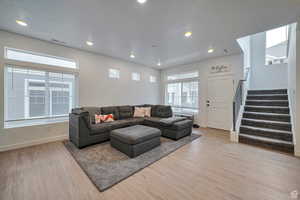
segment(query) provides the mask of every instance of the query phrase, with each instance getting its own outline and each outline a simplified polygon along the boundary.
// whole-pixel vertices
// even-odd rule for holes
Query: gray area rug
[[[100,191],[103,191],[109,188],[158,160],[164,157],[178,149],[186,144],[190,143],[194,140],[200,137],[200,135],[192,134],[177,141],[175,141],[161,137],[161,145],[135,158],[130,158],[126,155],[111,147],[109,142],[105,142],[103,143],[94,145],[81,149],[76,148],[74,144],[69,141],[65,141],[64,144],[69,151],[87,175]]]

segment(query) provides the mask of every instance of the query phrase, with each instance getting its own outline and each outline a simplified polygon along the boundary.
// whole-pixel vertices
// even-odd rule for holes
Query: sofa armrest
[[[70,112],[69,119],[69,135],[70,139],[77,147],[81,148],[82,145],[81,144],[85,139],[89,137],[91,130],[90,122],[90,118],[89,113],[85,111],[83,112],[73,112],[73,109],[71,114]]]
[[[84,110],[81,108],[73,108],[71,113],[77,115],[85,115],[86,113],[89,114],[88,111]]]

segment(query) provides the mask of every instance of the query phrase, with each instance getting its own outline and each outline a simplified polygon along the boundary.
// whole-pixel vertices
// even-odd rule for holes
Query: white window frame
[[[55,56],[45,54],[41,53],[34,52],[32,51],[22,50],[14,48],[8,47],[4,47],[4,58],[6,59],[13,60],[21,62],[32,63],[46,65],[53,66],[70,69],[76,69],[78,68],[78,64],[73,60],[66,58]],[[56,65],[52,63],[40,62],[33,62],[26,60],[21,60],[14,58],[10,58],[8,55],[8,51],[11,51],[23,53],[35,56],[44,57],[48,59],[54,59],[63,61],[71,63],[70,64],[69,68],[67,65],[68,64],[62,65]]]
[[[169,74],[166,76],[166,80],[169,81],[185,80],[186,79],[197,79],[199,76],[199,72],[197,71],[188,71],[190,72],[185,72],[173,74]],[[189,78],[182,78],[179,77],[185,75],[188,74],[190,74],[195,75]],[[179,78],[176,78],[177,77],[176,76],[178,76]],[[174,77],[176,77],[175,78],[171,78]]]
[[[68,116],[68,114],[64,115],[53,115],[53,110],[52,106],[53,108],[52,96],[53,91],[68,91],[70,93],[69,97],[73,97],[73,91],[72,84],[69,82],[52,81],[48,82],[51,83],[57,83],[67,85],[69,86],[69,89],[53,88],[50,87],[50,115],[51,117],[55,117]],[[73,109],[72,108],[72,98],[69,98],[69,110]]]
[[[149,80],[150,83],[156,83],[157,81],[157,80],[156,76],[154,76],[150,75]]]
[[[29,116],[30,104],[30,97],[28,98],[29,94],[28,96],[29,90],[41,90],[43,89],[46,93],[46,87],[37,87],[39,88],[31,87],[30,88],[29,83],[32,82],[45,83],[45,81],[43,80],[26,79],[25,80],[25,88],[24,92],[25,97],[24,102],[24,110],[25,114],[24,112],[25,119],[23,120],[32,119],[45,118],[48,116],[44,115],[46,116],[31,117]]]
[[[172,80],[168,80],[168,76],[172,76],[172,74],[166,76],[165,89],[165,95],[164,100],[165,98],[165,104],[169,105],[167,101],[169,99],[167,98],[168,92],[168,84],[177,83],[181,83],[181,98],[183,97],[182,93],[183,89],[183,83],[194,82],[198,82],[198,107],[191,107],[179,106],[175,106],[171,105],[173,109],[175,108],[179,109],[184,110],[184,109],[191,110],[191,112],[196,113],[199,111],[199,82],[199,73],[198,71],[194,71],[196,74],[196,72],[198,73],[198,77],[189,78],[179,79]],[[194,72],[181,72],[184,74],[192,73]],[[174,75],[176,75],[175,73]]]
[[[49,83],[57,83],[67,85],[69,86],[69,89],[61,88],[49,88],[49,117],[47,116],[30,117],[29,115],[30,105],[30,100],[27,98],[26,97],[24,102],[25,114],[25,120],[30,119],[48,118],[63,117],[68,116],[68,114],[62,115],[53,115],[53,108],[52,96],[53,91],[63,91],[61,90],[67,91],[70,93],[69,97],[73,97],[73,92],[72,83],[68,82],[56,81],[49,81]],[[25,79],[25,97],[29,96],[28,95],[29,90],[42,90],[42,89],[46,92],[47,92],[46,87],[33,87],[29,86],[30,81],[31,82],[46,83],[46,81],[44,80],[29,79]],[[69,110],[71,110],[73,106],[72,103],[72,98],[69,98]]]
[[[271,66],[280,64],[284,64],[288,63],[288,56],[290,35],[291,32],[290,27],[289,25],[284,25],[286,26],[283,26],[269,30],[265,32],[265,65],[267,66]],[[279,29],[280,28],[286,28],[287,34],[286,32],[287,40],[284,42],[288,43],[285,45],[287,45],[286,49],[285,56],[279,59],[278,58],[279,63],[275,63],[269,64],[267,61],[267,49],[273,47],[277,46],[276,45],[269,47],[267,47],[267,40],[268,34],[266,34],[270,31],[277,29]],[[281,43],[277,44],[278,45]]]
[[[71,90],[74,103],[69,106],[76,107],[79,103],[79,97],[78,99],[79,91],[79,63],[76,62],[76,68],[56,66],[57,65],[51,65],[32,62],[28,62],[10,59],[6,58],[6,48],[15,49],[8,47],[4,47],[4,58],[3,67],[12,67],[28,70],[46,71],[47,72],[60,73],[69,74],[73,75],[75,79],[74,82],[74,88]],[[58,123],[68,121],[68,116],[59,116],[51,117],[47,116],[46,118],[30,119],[10,120],[4,122],[4,128],[11,128],[29,126],[48,124],[54,123]],[[8,102],[6,101],[6,97],[8,94],[5,88],[5,93],[4,109],[7,109]],[[66,58],[53,56],[49,56],[57,58],[64,59]],[[4,119],[7,120],[6,111],[5,112]],[[40,53],[36,54],[48,56],[48,55]],[[21,51],[29,52],[31,51],[22,50]],[[6,87],[5,85],[4,83],[4,87]],[[5,78],[6,81],[6,77]]]
[[[133,81],[140,81],[141,79],[141,74],[137,72],[132,72],[132,75],[131,76]]]
[[[114,68],[110,68],[109,70],[108,68],[108,77],[112,79],[120,79],[120,70]]]

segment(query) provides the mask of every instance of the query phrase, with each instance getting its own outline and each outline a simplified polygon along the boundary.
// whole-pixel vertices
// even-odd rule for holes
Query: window
[[[198,72],[193,72],[195,73],[188,73],[193,76],[187,76],[187,74],[180,75],[180,74],[176,75],[172,75],[172,77],[176,77],[175,81],[171,79],[171,81],[168,81],[166,85],[166,92],[165,103],[172,106],[175,113],[176,112],[197,112],[199,107],[198,104],[199,100],[198,95],[198,88],[199,82],[197,78],[196,79],[196,74],[198,74]],[[179,79],[180,77],[184,77],[184,79]],[[189,77],[193,77],[194,78],[189,78]]]
[[[266,32],[266,55],[265,59],[266,65],[278,64],[287,62],[288,43],[289,37],[289,26],[282,26],[284,27],[277,28]]]
[[[10,48],[5,48],[5,56],[8,60],[9,59],[20,61],[35,63],[62,67],[69,68],[73,68],[73,69],[77,68],[76,62],[65,58],[61,58],[32,52]]]
[[[189,73],[176,74],[172,75],[168,75],[167,78],[168,81],[173,80],[185,79],[196,78],[199,76],[198,73],[199,72],[187,72]]]
[[[154,76],[150,76],[149,80],[151,83],[155,83],[156,81],[156,77]]]
[[[120,78],[120,71],[116,69],[109,69],[109,78],[118,79]]]
[[[140,73],[133,72],[132,75],[132,80],[136,81],[140,81],[141,80]]]
[[[24,120],[28,120],[40,118],[52,118],[56,117],[67,116],[72,108],[75,107],[75,75],[63,73],[57,73],[39,70],[33,70],[11,66],[5,66],[5,122]]]

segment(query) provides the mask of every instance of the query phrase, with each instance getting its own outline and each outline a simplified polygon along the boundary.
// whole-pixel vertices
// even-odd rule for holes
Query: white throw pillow
[[[135,107],[134,110],[134,117],[144,117],[145,116],[145,112],[143,108],[139,107]]]
[[[144,116],[147,117],[151,117],[151,107],[146,107],[142,108],[144,109]]]

